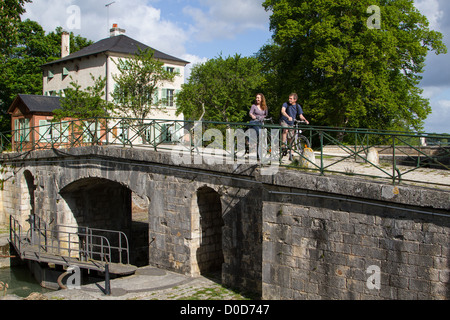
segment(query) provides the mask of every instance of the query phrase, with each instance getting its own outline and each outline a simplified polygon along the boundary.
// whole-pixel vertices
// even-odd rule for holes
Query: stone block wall
[[[286,194],[279,193],[273,194],[263,207],[263,299],[445,299],[450,299],[450,217],[445,215],[445,211],[431,210],[444,216],[419,213],[397,204],[376,202],[369,199],[365,200],[348,198],[344,201],[325,194],[289,195],[291,190],[285,189]]]
[[[0,177],[7,180],[1,198],[0,214],[4,217],[10,214],[26,219],[33,210],[45,220],[64,224],[73,223],[79,211],[95,202],[95,196],[86,206],[79,203],[91,197],[79,193],[84,184],[91,185],[100,182],[99,186],[116,185],[113,189],[104,188],[103,203],[118,204],[108,198],[130,198],[134,194],[145,200],[148,220],[144,218],[148,244],[146,258],[149,264],[186,274],[199,275],[201,267],[212,265],[219,261],[214,258],[223,255],[222,280],[225,285],[260,293],[264,299],[449,299],[449,268],[450,202],[449,192],[417,187],[398,186],[336,176],[323,176],[296,171],[280,169],[275,175],[260,175],[255,167],[199,165],[183,168],[172,164],[170,156],[160,153],[134,149],[89,147],[68,150],[62,155],[50,150],[27,154],[26,159],[12,158],[9,172],[4,171]],[[89,212],[105,220],[111,217],[94,208]],[[202,226],[202,216],[208,220],[220,220],[218,224],[208,223]],[[123,211],[133,210],[128,200]],[[202,190],[208,190],[208,194],[199,200]],[[221,232],[221,253],[218,247]],[[206,243],[214,243],[214,248]]]
[[[5,225],[9,226],[9,217],[12,216],[23,226],[27,226],[26,221],[29,217],[32,208],[30,202],[30,196],[26,180],[24,176],[24,170],[13,165],[2,165],[0,175],[1,186],[0,191],[0,225]]]

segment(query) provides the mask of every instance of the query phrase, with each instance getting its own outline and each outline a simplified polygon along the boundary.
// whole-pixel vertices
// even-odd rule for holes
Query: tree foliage
[[[177,97],[177,114],[183,113],[187,119],[197,120],[202,116],[204,106],[204,120],[232,122],[239,122],[243,121],[248,112],[257,92],[264,82],[264,77],[261,71],[261,65],[256,58],[248,57],[243,57],[237,54],[226,58],[221,56],[210,60],[203,64],[198,64],[193,67],[187,84],[184,84],[180,93]]]
[[[42,95],[42,72],[41,65],[61,58],[61,37],[63,30],[60,26],[53,32],[46,35],[42,27],[36,21],[24,20],[26,21],[16,23],[15,28],[14,44],[9,47],[2,56],[2,60],[0,64],[0,98],[0,111],[2,114],[0,123],[2,131],[6,131],[10,129],[10,117],[5,113],[18,94],[31,94]],[[72,32],[70,35],[72,51],[77,51],[86,46],[90,45],[93,42],[79,36],[75,36]]]
[[[153,107],[159,108],[164,101],[157,96],[159,87],[164,83],[169,83],[173,81],[177,73],[168,71],[164,67],[164,63],[154,58],[154,51],[149,48],[143,50],[139,49],[138,53],[133,57],[125,59],[120,59],[116,64],[119,71],[119,75],[114,75],[113,78],[116,82],[116,87],[113,94],[114,101],[117,105],[114,111],[117,115],[141,119],[145,119],[150,113]]]
[[[429,21],[414,7],[413,0],[319,0],[315,1],[303,0],[266,0],[263,4],[266,10],[271,10],[270,27],[273,32],[273,43],[267,45],[261,49],[258,55],[270,79],[267,91],[276,93],[275,102],[280,104],[292,90],[298,93],[300,102],[313,123],[321,125],[399,129],[422,129],[423,121],[431,111],[429,101],[421,97],[422,90],[418,86],[423,72],[425,59],[429,51],[433,51],[437,54],[446,53],[446,48],[442,41],[442,34],[429,29]],[[370,28],[371,11],[367,9],[372,5],[376,5],[380,10],[381,23],[380,28]]]
[[[105,97],[106,77],[102,77],[96,78],[91,75],[94,85],[83,89],[78,83],[73,81],[70,83],[72,87],[64,90],[65,96],[61,98],[61,109],[55,110],[54,113],[54,120],[59,121],[65,118],[77,118],[81,119],[105,117],[114,107],[112,103],[106,101]]]
[[[0,35],[1,33],[0,42],[0,56],[7,53],[11,47],[15,45],[18,35],[17,25],[20,23],[20,15],[26,11],[23,6],[27,3],[31,2],[31,0],[0,0]]]

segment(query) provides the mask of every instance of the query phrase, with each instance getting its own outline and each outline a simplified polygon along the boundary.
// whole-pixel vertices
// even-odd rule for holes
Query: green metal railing
[[[261,135],[259,140],[264,142],[259,149],[263,148],[269,160],[254,162],[262,166],[276,162],[281,166],[318,172],[323,175],[327,173],[336,173],[389,180],[394,184],[410,181],[423,181],[430,184],[450,187],[449,169],[450,165],[450,154],[449,135],[362,129],[340,128],[313,126],[300,126],[303,135],[309,139],[314,153],[313,158],[297,153],[295,161],[288,161],[280,156],[280,137],[283,127],[272,124],[266,124],[261,127],[266,135]],[[107,145],[138,148],[148,148],[159,151],[187,153],[191,156],[200,155],[211,155],[234,161],[240,161],[246,156],[243,147],[248,145],[248,141],[259,141],[249,123],[229,123],[209,121],[198,122],[185,120],[138,119],[124,118],[104,118],[102,119],[84,119],[52,123],[42,126],[23,129],[0,135],[2,151],[26,152],[43,149],[73,148],[92,145]],[[429,181],[416,178],[436,170],[440,172],[442,178]],[[378,155],[375,162],[368,156],[374,149]],[[424,146],[424,140],[433,145]],[[429,168],[434,170],[422,171]]]

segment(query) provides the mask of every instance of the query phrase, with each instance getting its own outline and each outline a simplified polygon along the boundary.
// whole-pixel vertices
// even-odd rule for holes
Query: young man
[[[302,108],[298,103],[297,105],[298,96],[296,93],[292,93],[289,97],[289,102],[283,104],[281,111],[280,125],[284,127],[291,127],[294,125],[294,121],[298,116],[301,121],[305,121],[309,125],[309,121],[304,117]],[[288,129],[283,129],[282,136],[282,143],[287,144],[287,137]]]

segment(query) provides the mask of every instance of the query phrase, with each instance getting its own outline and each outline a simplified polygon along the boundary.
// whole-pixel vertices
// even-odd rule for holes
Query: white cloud
[[[191,63],[187,65],[185,69],[185,79],[187,83],[187,80],[190,76],[191,71],[192,67],[196,65],[197,64],[202,64],[208,61],[208,58],[204,57],[203,58],[195,55],[189,54],[185,54],[181,56],[181,60],[182,59]]]
[[[251,29],[258,29],[263,30],[267,29],[267,25],[269,20],[269,16],[262,6],[262,1],[248,0],[202,0],[201,3],[208,9],[204,10],[197,7],[187,6],[182,10],[184,14],[191,17],[194,21],[193,29],[196,39],[206,42],[219,39],[232,39],[237,35]]]
[[[121,3],[119,9],[122,13],[119,18],[114,19],[120,26],[126,30],[127,35],[144,43],[156,49],[178,57],[185,53],[185,44],[188,39],[188,33],[182,28],[175,23],[170,21],[161,19],[161,10],[148,6],[144,2],[138,5],[135,2],[131,3],[127,1]]]
[[[53,31],[59,26],[66,28],[67,23],[70,16],[71,15],[66,13],[67,9],[72,5],[74,1],[70,0],[45,0],[47,1],[34,2],[25,4],[26,13],[22,16],[22,20],[29,19],[34,21],[38,21],[41,25],[46,31]]]
[[[117,23],[121,29],[125,29],[127,35],[156,49],[172,55],[179,56],[185,53],[185,45],[189,33],[172,21],[161,19],[161,11],[147,4],[147,0],[120,1],[118,0],[107,9],[105,5],[112,2],[108,0],[98,1],[76,0],[40,0],[25,5],[26,12],[21,19],[30,19],[39,22],[47,32],[53,31],[59,26],[66,30],[71,31],[93,41],[97,41],[109,36],[109,30],[113,23]],[[78,27],[73,28],[73,12],[67,11],[72,5],[79,8],[81,22]]]
[[[444,17],[444,13],[440,8],[440,4],[438,0],[415,0],[415,6],[423,15],[427,16],[428,19],[430,23],[430,29],[438,31],[441,31],[440,23]]]
[[[423,92],[421,96],[426,99],[430,99],[434,97],[436,97],[445,92],[445,88],[437,86],[426,86],[428,87],[423,87]]]
[[[450,100],[439,100],[433,103],[432,101],[433,107],[433,112],[428,118],[425,124],[425,131],[429,132],[442,133],[450,133],[450,127],[449,123],[450,115]]]

